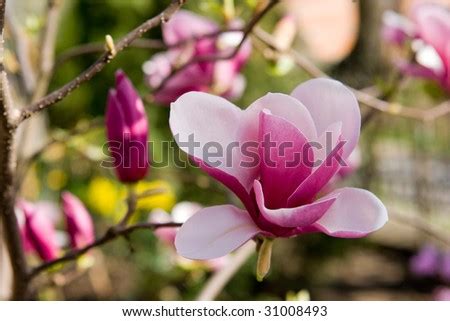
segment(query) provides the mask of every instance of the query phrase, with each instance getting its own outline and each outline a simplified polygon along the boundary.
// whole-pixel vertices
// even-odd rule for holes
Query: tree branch
[[[129,46],[133,48],[144,49],[158,49],[162,50],[181,47],[189,43],[204,39],[216,37],[223,33],[228,32],[243,31],[243,28],[230,28],[212,32],[201,36],[195,36],[189,39],[184,40],[172,45],[167,46],[165,43],[160,40],[152,39],[135,39]],[[68,49],[59,55],[56,60],[55,64],[55,68],[60,66],[72,59],[84,55],[91,54],[100,53],[104,52],[105,48],[105,43],[87,43]]]
[[[15,121],[15,126],[18,126],[21,122],[30,117],[35,113],[39,112],[63,99],[71,93],[82,84],[91,79],[105,67],[115,56],[108,48],[98,59],[95,63],[70,82],[22,110],[20,117]],[[158,26],[163,22],[167,22],[176,11],[184,4],[186,0],[172,0],[171,4],[162,12],[158,15],[148,20],[123,37],[115,46],[115,53],[119,53],[131,45],[135,39],[139,38],[148,31]]]
[[[126,237],[132,233],[137,230],[146,229],[154,230],[160,228],[176,227],[180,227],[182,225],[179,223],[169,223],[142,223],[133,225],[126,227],[115,226],[107,230],[105,234],[92,243],[78,250],[74,250],[59,258],[52,261],[47,262],[33,269],[29,275],[29,280],[35,277],[41,273],[59,264],[74,260],[86,253],[93,248],[101,246],[122,236]]]
[[[58,56],[55,62],[55,68],[59,67],[68,61],[74,58],[84,55],[90,54],[101,53],[105,51],[105,43],[89,43],[70,48]],[[165,49],[166,47],[163,42],[159,40],[149,39],[135,39],[130,45],[130,47],[144,49]]]
[[[27,267],[22,247],[19,229],[14,207],[15,203],[14,177],[15,163],[13,147],[14,137],[14,130],[11,121],[12,115],[12,111],[7,78],[3,63],[4,55],[3,39],[4,23],[6,0],[0,0],[0,213],[5,233],[5,240],[7,247],[13,270],[13,288],[12,299],[23,299],[26,297],[27,287],[26,274],[27,276]]]

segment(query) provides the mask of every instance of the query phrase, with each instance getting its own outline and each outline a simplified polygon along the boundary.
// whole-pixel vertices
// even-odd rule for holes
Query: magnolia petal
[[[215,171],[219,171],[235,178],[248,192],[257,174],[257,166],[242,166],[243,156],[240,148],[243,142],[243,133],[246,133],[246,125],[243,113],[239,108],[221,97],[199,92],[191,92],[183,95],[172,104],[169,121],[172,132],[180,148],[195,159],[200,161]],[[218,156],[206,155],[217,152]],[[198,146],[188,146],[194,143]]]
[[[246,208],[250,213],[254,213],[254,203],[250,195],[250,193],[239,181],[236,177],[227,173],[226,172],[208,165],[204,162],[198,159],[193,158],[193,161],[205,172],[212,177],[220,182],[225,186],[231,190],[242,202]]]
[[[322,78],[318,78],[305,82],[294,89],[291,95],[300,101],[309,111],[315,124],[317,131],[317,136],[320,136],[330,125],[338,122],[342,122],[342,136],[345,143],[342,157],[347,158],[356,146],[360,134],[361,116],[358,103],[353,93],[348,88],[338,81]]]
[[[277,93],[270,93],[258,99],[249,106],[245,112],[247,117],[253,120],[252,125],[249,120],[249,132],[254,132],[254,138],[256,138],[259,131],[258,122],[254,119],[258,119],[260,112],[265,109],[269,111],[272,114],[288,120],[307,137],[308,141],[313,141],[317,138],[315,125],[310,113],[304,105],[296,99],[288,95]]]
[[[257,179],[254,183],[254,188],[257,204],[262,215],[265,219],[274,224],[284,227],[305,227],[314,223],[322,217],[332,205],[336,199],[337,195],[327,198],[325,198],[314,203],[294,208],[280,208],[275,210],[267,208],[265,202],[264,195],[261,184]]]
[[[67,230],[73,248],[80,248],[94,242],[95,238],[94,225],[91,216],[82,202],[74,195],[68,192],[62,192],[62,201],[63,211],[65,215]]]
[[[125,122],[125,118],[124,113],[120,104],[117,98],[117,91],[114,89],[110,89],[108,95],[107,101],[106,120],[107,135],[110,143],[115,143],[120,144],[123,140],[124,133],[131,133],[127,123]]]
[[[186,258],[200,260],[207,260],[221,257],[236,249],[262,231],[256,225],[247,212],[230,205],[223,205],[206,208],[198,212],[187,221],[180,229],[175,240],[175,244],[178,254]]]
[[[270,114],[266,109],[260,113],[259,148],[261,181],[266,199],[267,206],[271,208],[279,208],[287,206],[287,199],[292,193],[310,174],[312,170],[312,165],[314,161],[313,154],[307,139],[300,130],[295,127],[292,123],[280,117]]]
[[[335,191],[330,196],[338,194],[337,199],[330,208],[314,225],[317,229],[330,236],[344,238],[356,238],[363,237],[381,228],[388,220],[388,215],[387,210],[383,203],[372,193],[366,190],[354,188],[343,188]]]
[[[122,70],[118,70],[116,73],[116,97],[123,111],[124,120],[127,124],[134,139],[140,139],[146,144],[148,132],[148,126],[146,112],[142,101],[132,83]]]
[[[58,256],[59,248],[55,228],[49,217],[40,213],[36,213],[36,210],[33,205],[24,201],[20,201],[18,206],[23,211],[25,218],[24,235],[28,240],[31,246],[44,261],[50,261],[54,259]]]
[[[341,158],[343,151],[343,143],[341,139],[339,139],[337,144],[331,153],[329,153],[326,159],[301,183],[288,199],[288,207],[294,207],[312,202],[315,197],[328,183],[339,170],[341,167]]]
[[[322,164],[326,159],[329,154],[335,149],[341,137],[342,129],[342,123],[340,122],[331,124],[318,138],[317,141],[317,145],[313,146],[314,158],[314,162],[318,164]],[[317,170],[320,167],[317,165],[313,167],[313,171]]]

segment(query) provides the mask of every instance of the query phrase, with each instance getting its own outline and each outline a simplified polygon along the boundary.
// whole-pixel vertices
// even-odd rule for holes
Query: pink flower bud
[[[68,192],[64,192],[62,195],[62,202],[64,215],[66,220],[67,230],[70,238],[71,246],[74,248],[81,248],[91,243],[95,240],[94,226],[90,215],[81,201],[74,195]]]
[[[114,165],[118,178],[123,182],[127,183],[139,181],[146,176],[149,167],[147,142],[148,136],[148,122],[143,103],[134,87],[123,71],[119,70],[116,74],[116,88],[110,90],[108,98],[106,116],[106,122],[109,150],[114,161]]]
[[[27,240],[27,242],[44,261],[50,261],[57,258],[59,250],[56,232],[50,218],[42,213],[38,213],[33,205],[24,201],[20,201],[18,206],[23,212],[25,219],[25,223],[23,233],[23,239]]]

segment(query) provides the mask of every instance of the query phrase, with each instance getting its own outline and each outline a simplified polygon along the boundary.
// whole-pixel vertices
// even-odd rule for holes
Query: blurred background
[[[225,300],[306,300],[434,300],[450,285],[450,244],[427,233],[427,226],[435,226],[450,238],[450,115],[427,123],[393,114],[377,112],[362,106],[365,122],[360,143],[360,162],[355,171],[335,183],[369,189],[380,197],[392,213],[403,219],[392,218],[384,228],[370,237],[359,240],[334,239],[323,235],[306,235],[291,239],[279,239],[275,244],[271,274],[261,283],[256,281],[254,269],[257,255],[251,256],[217,298]],[[101,235],[123,215],[125,191],[112,172],[99,166],[104,157],[105,129],[102,125],[108,89],[114,86],[114,73],[119,67],[127,73],[145,100],[150,126],[150,139],[154,142],[153,159],[157,161],[168,160],[169,167],[152,169],[140,188],[163,187],[168,192],[139,201],[137,220],[146,221],[150,212],[160,209],[170,213],[176,204],[185,201],[194,202],[204,206],[228,203],[231,197],[225,188],[196,168],[180,169],[173,166],[168,152],[163,150],[160,142],[173,140],[168,125],[169,108],[152,102],[150,91],[145,84],[142,66],[157,50],[129,47],[99,74],[26,128],[19,138],[22,155],[33,155],[50,137],[54,140],[25,172],[19,194],[32,201],[46,201],[57,207],[62,190],[69,190],[81,198],[94,218],[97,234]],[[333,77],[353,87],[379,93],[387,100],[411,107],[430,108],[448,99],[448,93],[432,81],[401,76],[391,61],[394,54],[380,36],[383,12],[391,10],[407,15],[413,1],[375,0],[352,1],[348,0],[285,0],[262,20],[261,27],[269,33],[288,12],[296,21],[296,35],[293,47]],[[42,276],[36,282],[40,289],[38,299],[182,300],[194,299],[217,267],[180,260],[172,247],[148,231],[137,231],[128,240],[120,239],[93,251],[74,265],[59,267],[49,276]],[[71,48],[86,43],[103,43],[106,33],[116,39],[165,8],[169,1],[130,0],[65,0],[56,45],[56,68],[48,90],[56,89],[76,76],[97,58],[98,53],[82,55],[66,60],[57,60]],[[287,58],[269,62],[255,40],[252,56],[243,70],[248,86],[236,104],[244,108],[257,98],[270,91],[288,93],[309,76]],[[36,43],[44,21],[45,1],[14,0],[9,4],[28,41]],[[186,8],[223,24],[223,1],[217,0],[188,1]],[[237,16],[247,22],[259,0],[235,1]],[[9,71],[14,75],[18,63],[12,50],[15,45],[7,38]],[[160,29],[154,29],[145,36],[150,39],[161,39]],[[87,127],[91,129],[81,135],[68,136],[73,130]],[[425,269],[414,267],[414,263],[425,265]],[[21,101],[21,94],[16,94],[15,100]],[[449,5],[450,1],[439,1]]]

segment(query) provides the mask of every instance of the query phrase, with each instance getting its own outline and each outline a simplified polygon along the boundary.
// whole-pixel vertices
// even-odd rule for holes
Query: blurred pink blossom
[[[321,232],[335,237],[352,238],[362,237],[381,228],[388,220],[386,208],[378,198],[368,191],[354,188],[338,189],[317,200],[317,195],[340,169],[342,165],[335,155],[347,160],[359,141],[361,116],[358,104],[352,92],[339,82],[327,79],[314,79],[301,84],[289,95],[271,93],[257,100],[244,111],[222,98],[205,93],[193,92],[184,95],[171,105],[170,126],[180,148],[191,156],[203,170],[221,182],[235,193],[245,206],[245,210],[229,205],[216,206],[203,209],[190,218],[181,228],[176,237],[175,244],[179,254],[189,259],[211,259],[226,255],[257,235],[269,237],[288,237],[311,232]],[[256,143],[255,152],[261,160],[254,166],[243,166],[248,157],[238,147],[214,159],[214,165],[206,159],[203,150],[212,142],[219,144],[224,151],[236,144],[240,146]],[[201,148],[191,149],[180,142],[187,142],[192,135]],[[264,149],[264,142],[268,136],[276,148]],[[301,157],[315,162],[302,161],[291,164],[301,150]],[[291,145],[281,153],[277,153],[281,147],[286,147],[286,142]],[[311,148],[318,144],[323,148]],[[274,166],[267,159],[272,159]]]
[[[158,88],[172,72],[190,60],[215,55],[224,55],[231,54],[236,46],[242,41],[243,33],[239,31],[230,31],[215,37],[203,37],[206,35],[219,31],[220,27],[213,21],[188,11],[181,10],[167,23],[163,25],[163,38],[166,45],[171,47],[168,51],[154,55],[151,60],[147,61],[143,66],[147,84],[153,89]],[[238,99],[242,94],[245,88],[246,82],[240,71],[250,56],[251,50],[251,45],[249,41],[245,41],[237,54],[232,58],[227,60],[205,61],[191,64],[187,67],[175,73],[154,95],[155,101],[166,106],[188,91],[201,91],[214,93],[230,99]],[[229,27],[236,28],[242,25],[234,20]]]
[[[36,252],[42,260],[49,261],[57,258],[60,249],[57,235],[54,225],[49,216],[44,213],[38,211],[37,207],[32,204],[22,200],[18,204],[18,208],[22,211],[24,219],[23,228],[21,232],[25,250],[30,251],[32,250]]]
[[[386,12],[384,16],[384,23],[382,34],[385,40],[399,46],[407,45],[414,55],[414,61],[412,62],[407,58],[397,62],[399,69],[407,75],[431,79],[437,82],[446,90],[450,90],[450,12],[447,7],[441,5],[430,3],[420,3],[412,7],[410,19],[391,11]]]
[[[434,245],[430,244],[426,244],[420,249],[416,255],[411,258],[410,263],[410,268],[411,272],[418,276],[423,277],[427,277],[434,276],[438,272],[440,261],[440,253],[438,249]]]
[[[78,249],[83,247],[91,243],[95,240],[94,225],[91,216],[81,201],[74,195],[68,192],[64,192],[62,195],[62,203],[67,229],[72,247]]]

